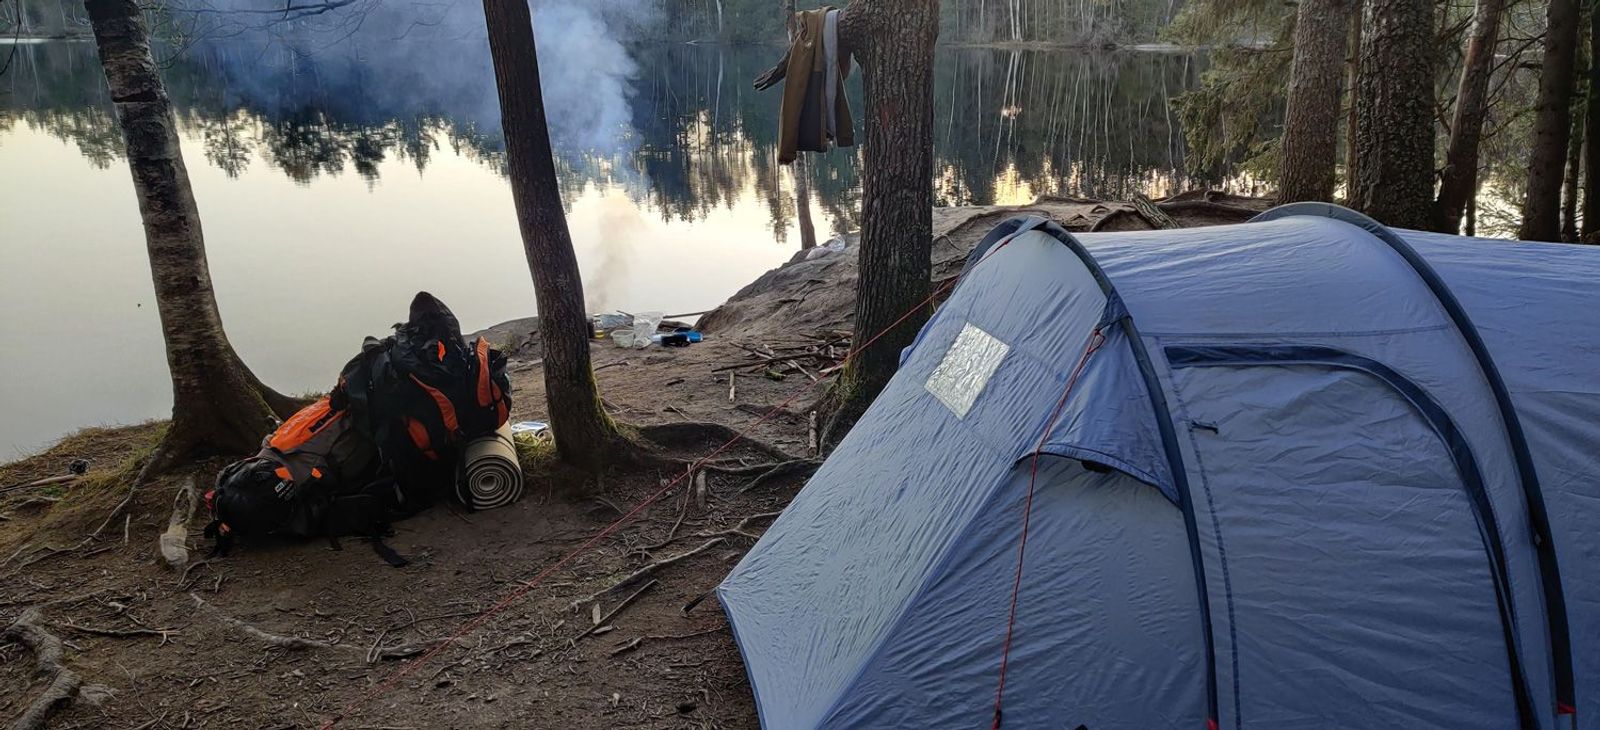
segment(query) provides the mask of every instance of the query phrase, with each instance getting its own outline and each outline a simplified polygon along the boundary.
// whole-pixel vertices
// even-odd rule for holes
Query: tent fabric
[[[1341,208],[1298,206],[1232,227],[1072,235],[1039,219],[1006,222],[974,254],[960,284],[903,355],[900,372],[779,519],[718,587],[767,728],[967,727],[991,724],[1027,488],[1035,491],[1002,712],[1003,727],[1206,727],[1600,728],[1600,532],[1592,527],[1600,513],[1600,250],[1388,230]],[[1549,540],[1534,534],[1547,514]]]

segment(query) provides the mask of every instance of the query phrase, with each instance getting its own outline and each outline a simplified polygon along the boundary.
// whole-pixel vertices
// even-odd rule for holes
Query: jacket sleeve
[[[785,53],[775,65],[757,77],[754,81],[754,88],[758,90],[766,90],[785,78],[792,47],[786,48]]]

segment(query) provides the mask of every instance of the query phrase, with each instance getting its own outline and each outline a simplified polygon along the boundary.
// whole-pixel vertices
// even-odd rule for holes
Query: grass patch
[[[517,454],[520,468],[526,478],[547,478],[555,469],[559,459],[553,440],[521,437],[514,437],[513,440]]]
[[[150,422],[140,425],[109,428],[95,427],[72,433],[41,453],[0,468],[0,482],[13,483],[66,474],[68,463],[77,458],[91,461],[88,473],[74,482],[15,492],[0,498],[0,512],[8,512],[13,520],[0,524],[0,549],[7,555],[24,543],[68,545],[85,537],[127,493],[139,471],[152,455],[167,430],[167,422]],[[172,497],[164,479],[147,487],[134,506],[135,521],[152,510],[157,511]],[[60,500],[46,505],[38,504],[38,497]],[[27,504],[22,510],[12,511],[9,506]]]

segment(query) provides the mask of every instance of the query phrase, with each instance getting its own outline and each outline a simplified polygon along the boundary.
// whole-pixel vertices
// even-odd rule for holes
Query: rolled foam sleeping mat
[[[509,422],[504,424],[494,433],[468,442],[463,451],[462,471],[457,486],[457,495],[464,504],[475,510],[493,509],[507,505],[520,498],[523,488],[523,478]]]

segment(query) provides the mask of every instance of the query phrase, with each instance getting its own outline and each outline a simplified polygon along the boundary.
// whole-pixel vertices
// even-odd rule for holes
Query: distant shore
[[[1011,51],[1067,51],[1071,50],[1152,53],[1199,53],[1209,51],[1211,47],[1158,42],[1141,42],[1133,43],[1077,41],[1073,42],[1032,40],[1028,41],[939,41],[938,48],[963,49],[981,49]],[[41,36],[27,35],[16,37],[0,31],[0,46],[41,44],[51,42],[72,42],[93,40],[90,32]],[[694,39],[678,40],[651,39],[638,42],[642,44],[679,44],[710,46],[782,46],[782,41],[746,41],[711,39]]]

